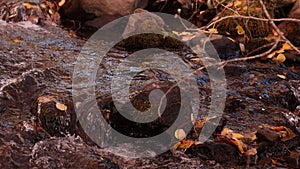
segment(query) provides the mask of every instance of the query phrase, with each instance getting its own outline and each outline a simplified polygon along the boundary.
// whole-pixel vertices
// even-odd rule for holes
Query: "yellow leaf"
[[[241,153],[244,153],[244,149],[245,145],[243,144],[244,143],[237,139],[232,138],[234,139],[231,139],[231,143],[237,146],[237,147]]]
[[[219,31],[215,28],[210,28],[212,29],[208,29],[209,33],[212,33],[217,34],[218,32]]]
[[[26,3],[24,4],[25,8],[30,9],[32,8],[32,5],[28,3]]]
[[[248,10],[248,6],[244,6],[242,9],[243,11],[247,11]]]
[[[20,43],[20,40],[16,39],[12,41],[16,42],[14,43]]]
[[[282,49],[286,50],[291,49],[291,46],[287,43],[285,43],[282,47]]]
[[[242,4],[242,2],[240,1],[234,1],[234,6],[236,7]]]
[[[277,78],[278,77],[282,79],[286,79],[286,76],[284,75],[277,74]]]
[[[61,0],[58,4],[60,7],[64,5],[65,4],[65,0]]]
[[[286,59],[285,55],[283,54],[278,54],[276,58],[276,59],[279,63],[283,63]]]
[[[48,10],[49,14],[53,15],[54,13],[55,12],[51,9]]]
[[[178,148],[181,144],[181,142],[177,142],[173,147],[173,149],[176,149],[174,150],[178,149]]]
[[[234,132],[228,128],[224,128],[221,133],[222,136],[229,135],[227,134],[232,134]]]
[[[44,4],[40,4],[40,6],[43,10],[44,9],[48,7]]]
[[[273,52],[269,54],[268,53],[267,58],[271,59],[269,58],[273,58],[276,53],[277,52]]]
[[[235,28],[237,29],[237,33],[240,35],[244,35],[245,33],[245,32],[242,26],[239,25]]]
[[[61,103],[56,103],[56,108],[62,111],[66,111],[67,110],[67,106]]]
[[[282,48],[281,48],[278,50],[274,52],[278,53],[284,53],[284,49]]]
[[[185,138],[186,136],[186,134],[184,130],[182,129],[178,129],[176,130],[174,136],[175,134],[175,138],[178,138],[176,139],[181,140]]]
[[[244,137],[244,135],[239,133],[233,133],[233,136],[231,137],[238,139],[239,139]]]

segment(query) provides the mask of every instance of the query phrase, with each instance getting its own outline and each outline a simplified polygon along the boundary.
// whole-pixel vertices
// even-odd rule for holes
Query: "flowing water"
[[[245,166],[246,162],[237,156],[222,155],[226,150],[217,147],[227,146],[223,143],[213,144],[201,149],[185,153],[181,151],[173,152],[169,151],[158,156],[138,159],[130,159],[113,154],[111,149],[100,148],[90,143],[76,128],[75,135],[71,132],[67,132],[60,136],[51,135],[39,122],[33,108],[37,98],[41,96],[51,96],[68,106],[71,111],[74,105],[71,98],[72,88],[72,77],[77,58],[85,41],[80,39],[70,37],[66,31],[55,27],[42,28],[25,22],[14,24],[7,23],[0,21],[0,140],[0,168],[137,168],[217,168]],[[288,125],[281,113],[295,110],[299,103],[292,90],[288,80],[294,80],[297,85],[300,77],[299,64],[291,63],[295,71],[291,71],[283,65],[278,65],[260,61],[237,64],[228,64],[225,68],[228,87],[227,99],[224,117],[226,119],[223,125],[238,132],[251,132],[256,130],[260,124],[279,125]],[[99,100],[109,98],[105,96],[110,92],[110,85],[114,72],[110,72],[122,62],[129,69],[121,73],[130,75],[140,72],[141,68],[133,64],[141,61],[131,60],[123,61],[130,54],[119,49],[113,49],[103,61],[106,68],[97,72],[95,92]],[[154,79],[174,81],[169,75],[162,72],[145,71],[135,76],[130,89],[134,96],[138,94],[139,90],[152,83]],[[206,72],[200,72],[195,78],[201,95],[199,111],[206,112],[209,106],[210,94],[210,80]],[[135,145],[124,144],[114,147],[122,151],[127,151],[134,154]],[[286,74],[287,80],[280,79],[276,74]],[[179,73],[186,69],[172,69]],[[260,156],[261,160],[266,156],[270,156],[271,153]],[[299,148],[300,144],[293,144],[293,148]],[[162,63],[161,68],[171,66]],[[147,65],[151,60],[148,60],[142,59]],[[187,52],[186,57],[191,57]],[[164,61],[162,56],[160,62]],[[217,132],[221,132],[217,127]]]

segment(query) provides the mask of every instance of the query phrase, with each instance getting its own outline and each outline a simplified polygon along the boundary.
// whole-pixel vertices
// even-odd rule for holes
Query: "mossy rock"
[[[267,22],[250,19],[234,18],[236,19],[227,19],[217,24],[216,25],[217,30],[222,34],[227,35],[228,33],[232,36],[236,36],[240,35],[237,30],[237,26],[241,26],[245,31],[244,35],[245,34],[250,38],[265,37],[269,35],[271,33],[272,29],[271,25]],[[266,17],[260,4],[259,1],[251,1],[248,5],[246,0],[243,0],[239,1],[231,1],[226,4],[222,4],[227,6],[230,2],[231,3],[233,4],[229,7],[233,10],[225,9],[220,9],[225,11],[221,12],[220,17],[231,16],[235,16],[238,14],[237,13],[242,16],[251,16],[261,18],[266,18]],[[273,17],[276,6],[276,1],[274,0],[264,0],[264,3],[271,17]]]
[[[250,52],[258,48],[271,43],[271,41],[264,38],[255,38],[251,39],[247,42],[246,47],[246,49]],[[263,51],[257,51],[258,53]]]
[[[145,34],[140,34],[131,36],[128,38],[123,40],[117,44],[115,45],[117,46],[126,48],[126,50],[139,50],[149,48],[158,48],[167,49],[165,48],[177,50],[183,49],[183,48],[185,44],[177,39],[171,36],[166,35],[166,36],[160,34],[156,34],[149,33]]]

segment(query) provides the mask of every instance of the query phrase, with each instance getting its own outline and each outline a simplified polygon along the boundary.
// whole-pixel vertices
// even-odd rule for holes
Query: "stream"
[[[72,100],[73,71],[79,54],[86,40],[70,36],[68,32],[56,26],[39,27],[28,22],[10,23],[0,21],[0,148],[0,168],[161,168],[243,168],[250,164],[245,156],[239,152],[237,148],[230,143],[213,141],[225,127],[239,133],[249,133],[260,130],[262,125],[277,126],[285,126],[294,130],[295,138],[285,141],[269,143],[270,139],[264,142],[258,139],[257,144],[252,144],[257,150],[257,160],[251,159],[250,168],[271,168],[275,166],[273,160],[282,161],[282,167],[299,168],[300,144],[300,136],[297,130],[299,124],[292,125],[284,114],[292,113],[299,118],[300,111],[300,99],[298,94],[300,89],[300,67],[299,62],[289,62],[282,64],[275,63],[270,60],[255,60],[232,63],[228,63],[224,68],[227,82],[227,95],[224,113],[221,120],[212,137],[205,144],[195,145],[185,150],[179,150],[167,151],[154,157],[136,158],[127,158],[112,152],[118,150],[135,156],[136,145],[128,143],[118,144],[112,149],[98,146],[84,133],[76,119],[74,109],[79,105]],[[98,105],[102,111],[109,111],[107,119],[116,130],[137,137],[148,137],[164,131],[166,126],[161,126],[160,123],[149,126],[128,123],[115,111],[110,94],[110,84],[114,74],[111,70],[116,67],[131,54],[121,48],[115,48],[110,50],[100,65],[107,68],[96,72],[95,89]],[[170,75],[159,71],[146,71],[142,72],[132,63],[140,61],[132,60],[124,63],[130,68],[128,74],[139,72],[131,83],[130,91],[138,107],[138,98],[149,104],[148,96],[150,91],[157,88],[153,84],[162,84],[161,90],[165,91],[175,82]],[[200,97],[198,114],[196,118],[202,119],[209,108],[211,93],[210,85],[212,81],[205,70],[194,74]],[[67,114],[60,115],[52,104],[46,105],[45,114],[39,110],[40,97],[53,98],[57,106],[58,102],[67,107]],[[173,113],[178,105],[176,95],[170,95],[173,105],[166,105],[167,113]],[[193,59],[189,52],[180,52],[181,57],[188,61]],[[190,139],[196,139],[199,135],[194,130],[186,136]],[[174,73],[181,73],[185,68],[174,69]],[[143,95],[141,91],[146,91],[147,95]],[[296,157],[292,156],[292,152],[297,154]],[[167,115],[164,119],[171,119]],[[163,67],[169,67],[166,63]],[[268,133],[262,136],[268,137]],[[262,147],[261,142],[265,143]],[[56,119],[60,117],[64,119]]]

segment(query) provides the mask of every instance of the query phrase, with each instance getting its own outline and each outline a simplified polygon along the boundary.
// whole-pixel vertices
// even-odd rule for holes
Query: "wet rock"
[[[167,152],[156,157],[144,159],[130,159],[114,155],[108,150],[86,144],[87,138],[80,134],[83,140],[79,141],[64,135],[72,133],[66,124],[74,119],[70,116],[73,112],[71,95],[73,70],[77,55],[83,42],[69,37],[67,33],[57,28],[46,29],[42,28],[38,29],[7,23],[1,24],[0,31],[1,35],[0,46],[1,61],[0,70],[0,107],[1,111],[0,132],[0,162],[1,168],[60,167],[70,168],[100,167],[107,164],[113,167],[170,168],[175,167],[182,168],[245,167],[247,159],[239,153],[237,148],[229,144],[213,142],[195,146],[187,150],[185,154]],[[297,81],[299,77],[298,72],[292,73],[285,67],[269,61],[256,60],[247,62],[228,63],[225,67],[228,90],[228,96],[224,113],[224,123],[219,128],[227,127],[239,133],[247,133],[257,131],[262,124],[288,127],[296,124],[296,113],[288,119],[294,119],[290,124],[284,115],[295,110],[298,103],[298,94],[294,92],[289,81]],[[169,97],[173,104],[167,105],[169,113],[162,117],[162,121],[150,126],[161,126],[153,129],[146,125],[141,127],[136,124],[127,126],[128,120],[121,119],[112,102],[110,90],[112,71],[126,57],[117,57],[113,56],[104,58],[101,65],[107,69],[97,72],[95,92],[97,96],[97,103],[107,121],[117,129],[136,137],[152,135],[142,130],[146,129],[152,132],[164,131],[171,124],[180,101],[176,95],[180,91],[176,88]],[[258,165],[254,163],[250,165],[272,167],[271,159],[278,158],[290,161],[291,167],[296,166],[298,156],[292,156],[290,152],[299,147],[299,133],[294,132],[298,136],[286,141],[278,141],[272,137],[268,139],[259,139],[251,145],[257,147]],[[151,90],[160,88],[150,79],[158,79],[164,92],[174,83],[168,75],[158,71],[153,71],[157,76],[152,75],[148,72],[143,72],[136,76],[131,85],[131,103],[141,110],[148,110],[150,101],[148,96]],[[211,99],[209,85],[211,80],[206,72],[195,74],[197,80],[201,99],[199,106],[199,119],[203,117],[208,110]],[[41,103],[45,105],[38,114],[38,104],[34,104],[35,110],[34,114],[30,113],[31,104],[40,96],[51,96],[56,99]],[[32,121],[32,117],[36,117],[44,123],[44,127],[37,128]],[[127,143],[128,149],[125,144],[120,144],[119,150],[129,150],[136,145]],[[287,79],[278,78],[276,74],[285,74]],[[78,122],[75,123],[75,134],[79,131]],[[190,124],[190,116],[183,121],[187,121],[186,125]],[[51,138],[47,135],[48,131],[53,134]],[[81,103],[74,103],[76,108]],[[217,129],[215,135],[222,130]],[[295,65],[297,71],[300,65]],[[49,105],[49,110],[43,109]],[[191,109],[185,112],[190,113]],[[133,67],[131,70],[136,71]]]
[[[298,35],[293,33],[299,31],[299,26],[300,24],[297,22],[293,22],[285,21],[281,23],[278,26],[282,32],[286,35],[291,37],[296,36],[298,37]],[[300,13],[299,14],[300,5],[300,1],[298,0],[296,0],[293,7],[288,15],[288,17],[293,18],[299,19]],[[297,43],[298,43],[297,40],[292,40]]]
[[[235,163],[243,163],[245,162],[243,158],[240,155],[237,149],[233,146],[228,144],[222,143],[218,143],[206,142],[206,143],[198,145],[193,146],[185,152],[189,155],[189,156],[201,158],[207,160],[215,160],[216,162],[225,163],[230,162],[228,161]]]
[[[106,169],[120,168],[116,164],[109,160],[104,158],[91,147],[87,145],[79,138],[70,137],[61,139],[53,138],[47,140],[41,141],[35,144],[32,150],[32,155],[30,159],[30,167],[33,168],[79,168],[108,168]]]
[[[265,127],[261,128],[257,131],[257,137],[260,139],[264,139],[270,142],[276,142],[280,140],[280,135],[278,134],[279,133],[273,130],[271,130]]]
[[[291,89],[292,90],[294,95],[299,102],[300,102],[300,81],[298,80],[292,80],[290,81],[289,81]]]
[[[111,15],[122,15],[122,16],[130,14],[132,8],[135,2],[135,0],[117,0],[113,1],[105,0],[101,1],[93,0],[75,0],[78,1],[83,10],[84,10],[88,13],[92,13],[96,15],[96,16]]]
[[[189,46],[193,47],[197,45],[204,46],[207,40],[211,42],[211,44],[206,44],[205,49],[205,50],[209,56],[218,57],[222,59],[227,59],[240,57],[241,53],[237,43],[230,39],[225,36],[221,35],[213,34],[206,34],[203,32],[200,31],[194,35],[196,36],[187,42]],[[216,54],[215,50],[216,51],[217,51],[218,56],[215,56]]]
[[[73,108],[71,104],[66,105],[60,101],[59,101],[53,97],[49,96],[39,96],[33,105],[31,109],[32,113],[37,116],[38,122],[44,129],[46,131],[52,136],[64,136],[68,134],[74,134],[75,130],[75,123],[76,117],[74,113]]]
[[[122,108],[119,110],[125,113],[129,110],[128,106],[132,104],[138,111],[142,111],[145,115],[136,114],[139,112],[128,112],[130,117],[134,119],[136,115],[140,115],[138,117],[143,119],[136,119],[136,121],[151,119],[156,116],[158,117],[157,119],[148,123],[139,123],[133,122],[125,118],[117,112],[115,108],[112,109],[110,117],[110,122],[112,126],[120,132],[126,135],[130,134],[138,137],[143,137],[147,136],[148,137],[157,135],[167,129],[175,122],[176,118],[184,118],[184,114],[182,117],[178,117],[181,103],[180,92],[178,87],[173,88],[166,96],[167,102],[165,104],[165,108],[161,115],[158,114],[158,107],[155,108],[155,106],[159,106],[160,102],[159,102],[161,98],[156,98],[156,103],[152,102],[152,104],[149,99],[150,92],[158,89],[163,92],[167,92],[174,83],[161,82],[159,83],[153,83],[146,86],[140,90],[140,92],[132,97],[131,103],[124,103]],[[185,118],[191,116],[190,115],[185,115]],[[190,120],[187,118],[186,123]],[[151,105],[152,110],[149,111]]]
[[[292,151],[290,152],[290,156],[286,157],[285,158],[284,160],[289,167],[296,168],[300,168],[300,155],[299,150],[297,151]]]

